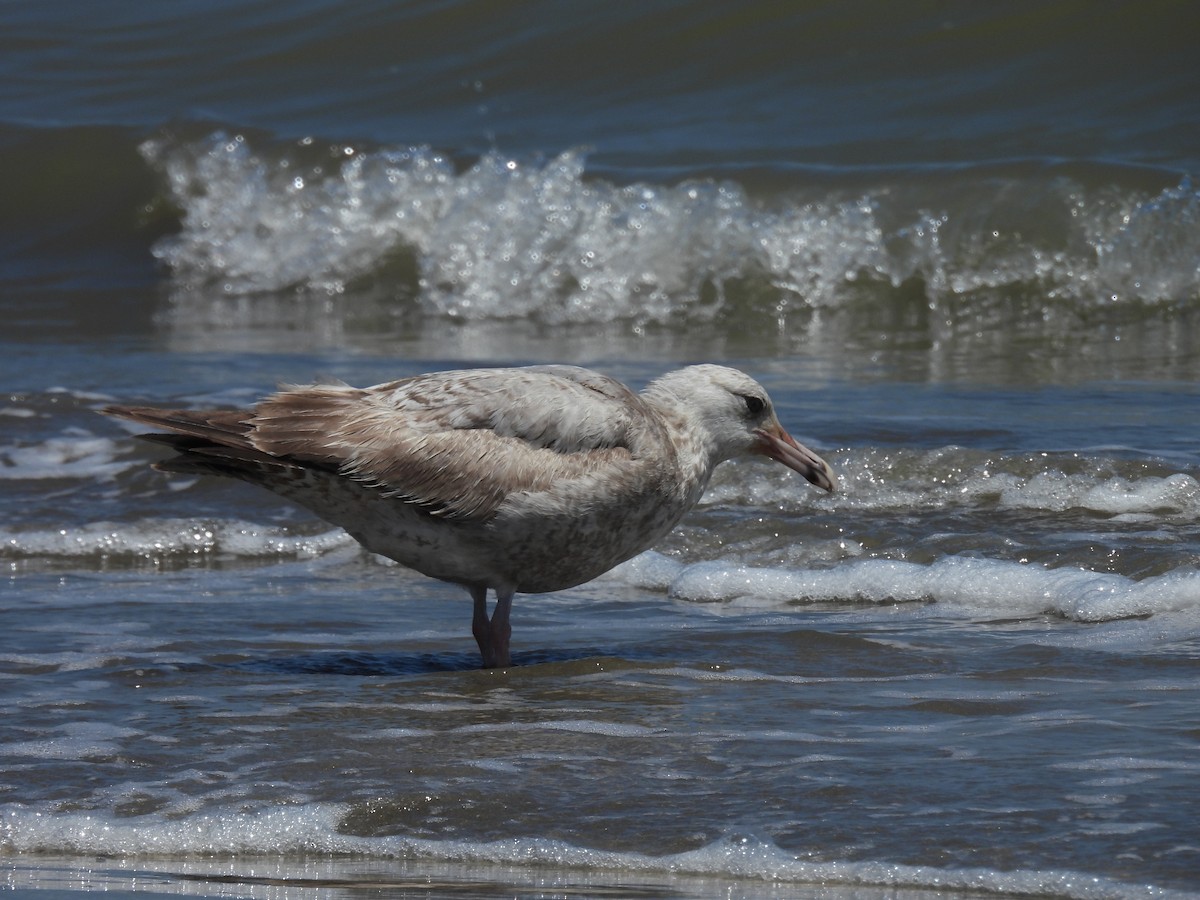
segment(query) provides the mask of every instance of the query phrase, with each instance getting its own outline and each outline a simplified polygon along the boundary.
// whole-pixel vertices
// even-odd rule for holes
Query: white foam
[[[0,527],[0,553],[7,557],[76,558],[93,557],[155,560],[181,556],[227,555],[239,558],[279,557],[304,559],[317,557],[333,551],[358,546],[343,530],[334,528],[316,535],[295,535],[283,528],[233,520],[217,521],[165,518],[129,523],[96,522],[69,528],[41,530],[23,530]]]
[[[655,857],[640,853],[593,850],[558,840],[522,837],[488,842],[425,839],[402,836],[363,837],[341,833],[339,826],[351,807],[341,804],[300,804],[252,813],[227,811],[168,818],[152,815],[121,819],[90,813],[50,813],[12,805],[0,811],[0,847],[9,852],[173,856],[276,856],[290,854],[336,854],[381,859],[401,858],[511,866],[538,866],[633,874],[723,877],[776,883],[979,891],[1084,898],[1176,897],[1184,895],[1149,885],[1125,884],[1070,870],[1039,870],[951,869],[877,861],[809,861],[786,852],[767,840],[748,835],[730,835],[699,849]]]
[[[1055,613],[1077,621],[1094,622],[1200,608],[1200,570],[1188,568],[1140,580],[1073,567],[1050,568],[1042,565],[966,557],[948,557],[928,565],[904,561],[877,559],[852,561],[829,569],[805,570],[735,566],[717,562],[698,563],[684,568],[668,589],[673,598],[692,602],[732,604],[741,607],[772,607],[819,602],[886,603],[935,602],[949,608],[982,611],[1004,616]]]
[[[1085,508],[1114,514],[1151,513],[1167,510],[1175,512],[1186,512],[1196,510],[1200,505],[1200,485],[1194,477],[1178,473],[1164,478],[1147,477],[1131,481],[1121,478],[1110,479],[1091,488],[1083,495],[1079,505]]]
[[[34,443],[0,446],[0,480],[93,479],[108,478],[136,464],[129,461],[116,461],[123,447],[115,440],[80,433],[60,436]]]
[[[468,320],[533,316],[549,322],[712,318],[725,306],[725,284],[750,277],[767,281],[782,315],[789,303],[815,308],[837,306],[860,295],[863,280],[898,286],[919,277],[935,302],[941,297],[1026,283],[1050,284],[1051,296],[1093,304],[1120,302],[1173,302],[1200,292],[1194,249],[1200,228],[1200,198],[1186,182],[1153,197],[1134,193],[1116,205],[1055,188],[1076,230],[1066,251],[1028,245],[1017,235],[964,233],[951,242],[947,236],[968,213],[905,209],[896,191],[804,202],[783,196],[770,206],[752,199],[737,183],[696,180],[670,186],[641,183],[623,186],[584,176],[584,154],[573,149],[547,161],[517,161],[494,151],[460,173],[442,156],[420,147],[365,152],[333,146],[317,162],[300,162],[313,149],[255,151],[243,137],[218,134],[196,144],[146,142],[143,155],[164,172],[183,217],[181,232],[154,248],[184,284],[218,285],[227,294],[252,294],[301,287],[339,294],[354,279],[377,273],[401,252],[414,254],[419,272],[419,302],[428,313]]]
[[[1200,512],[1200,484],[1192,476],[1180,473],[1164,477],[1150,476],[1134,479],[1115,477],[1099,480],[1091,473],[1071,475],[1052,470],[1024,478],[1004,474],[994,477],[989,485],[977,489],[999,492],[1001,507],[1058,511],[1073,508],[1085,509],[1112,515],[1141,513],[1148,514],[1158,513],[1189,514]]]
[[[1081,509],[1112,516],[1175,517],[1200,517],[1200,480],[1183,472],[1161,475],[1139,473],[1139,463],[1125,463],[1126,474],[1113,471],[1121,464],[1108,457],[1073,454],[1064,460],[1050,454],[1004,455],[950,446],[926,451],[900,449],[878,450],[870,448],[830,455],[839,474],[839,494],[820,498],[821,506],[859,511],[936,509],[971,506],[1054,512]],[[783,484],[775,490],[793,493],[798,486]]]
[[[0,417],[23,418],[37,418],[39,414],[33,410],[21,407],[6,406],[8,407],[0,407]]]
[[[623,563],[601,576],[601,578],[615,580],[634,585],[649,590],[666,590],[684,568],[684,564],[651,549]]]

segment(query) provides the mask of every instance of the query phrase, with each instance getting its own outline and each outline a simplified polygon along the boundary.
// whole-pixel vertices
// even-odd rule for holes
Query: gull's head
[[[646,393],[665,400],[690,421],[704,430],[715,462],[747,454],[763,455],[779,462],[800,474],[813,484],[827,491],[834,490],[836,480],[831,468],[822,458],[795,440],[779,422],[771,400],[764,388],[740,370],[716,365],[696,365],[668,373],[650,385]]]

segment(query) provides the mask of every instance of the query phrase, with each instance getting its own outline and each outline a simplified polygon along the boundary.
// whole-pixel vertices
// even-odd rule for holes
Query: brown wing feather
[[[422,436],[412,443],[395,444],[376,453],[361,453],[346,470],[354,478],[377,487],[388,496],[398,497],[417,504],[443,518],[486,520],[492,516],[509,495],[546,492],[604,469],[619,470],[632,462],[628,449],[616,448],[585,452],[560,453],[486,431],[476,430]]]
[[[573,367],[549,366],[515,370],[473,370],[420,376],[361,390],[340,384],[289,387],[265,399],[252,410],[194,411],[112,406],[102,411],[175,433],[144,436],[170,446],[181,454],[158,465],[165,470],[228,475],[256,480],[267,468],[311,467],[338,471],[386,495],[418,505],[435,516],[486,521],[512,493],[543,492],[609,469],[616,481],[626,477],[648,430],[640,397],[613,379]]]
[[[589,450],[553,450],[555,437],[544,425],[539,433],[540,444],[481,426],[485,418],[479,408],[472,410],[466,427],[445,425],[445,419],[464,421],[462,411],[448,404],[440,408],[422,406],[416,412],[398,407],[393,385],[366,390],[319,386],[276,393],[256,408],[250,438],[254,446],[272,455],[309,464],[337,467],[342,473],[389,496],[417,504],[434,516],[457,519],[488,520],[511,493],[548,491],[557,483],[588,476],[605,467],[629,465],[631,454],[625,446],[604,446]],[[471,394],[471,400],[478,408],[479,395]]]
[[[106,406],[100,412],[154,427],[172,429],[171,433],[149,433],[138,435],[141,439],[165,445],[176,451],[177,455],[157,463],[153,466],[161,471],[183,474],[219,475],[260,481],[262,475],[297,467],[287,461],[255,449],[248,438],[251,428],[247,421],[251,414],[243,410],[208,410],[194,411],[161,409],[146,407]]]
[[[246,422],[250,414],[241,410],[205,410],[193,411],[110,405],[100,409],[102,413],[199,439],[204,442],[236,447],[251,447],[247,436],[251,426]]]

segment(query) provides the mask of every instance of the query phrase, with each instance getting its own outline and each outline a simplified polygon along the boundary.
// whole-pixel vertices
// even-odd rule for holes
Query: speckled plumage
[[[368,549],[435,578],[464,585],[476,601],[473,628],[485,665],[508,665],[508,614],[513,594],[561,590],[587,581],[660,541],[700,498],[717,463],[743,453],[762,453],[783,462],[826,490],[834,489],[829,465],[790,438],[779,424],[765,391],[743,372],[704,364],[667,373],[638,394],[611,378],[573,366],[546,366],[431,373],[363,389],[342,385],[288,386],[248,410],[190,411],[114,406],[103,411],[171,432],[144,436],[175,448],[178,455],[157,465],[164,471],[232,476],[268,488],[344,528]],[[486,591],[496,591],[496,613],[486,616]]]

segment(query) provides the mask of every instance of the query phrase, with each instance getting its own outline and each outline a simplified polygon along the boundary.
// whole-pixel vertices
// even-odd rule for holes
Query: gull
[[[655,545],[698,503],[717,464],[735,457],[761,455],[780,462],[827,492],[836,487],[831,466],[785,431],[764,388],[740,370],[706,363],[665,373],[638,392],[603,374],[575,366],[554,365],[433,372],[364,388],[341,384],[285,385],[247,410],[189,410],[113,405],[101,411],[159,430],[141,437],[167,445],[177,454],[155,465],[167,473],[228,476],[264,487],[346,530],[365,548],[433,578],[464,586],[474,601],[472,629],[485,668],[510,666],[510,613],[514,594],[554,592],[583,584]],[[488,616],[488,590],[496,595],[494,611]]]

